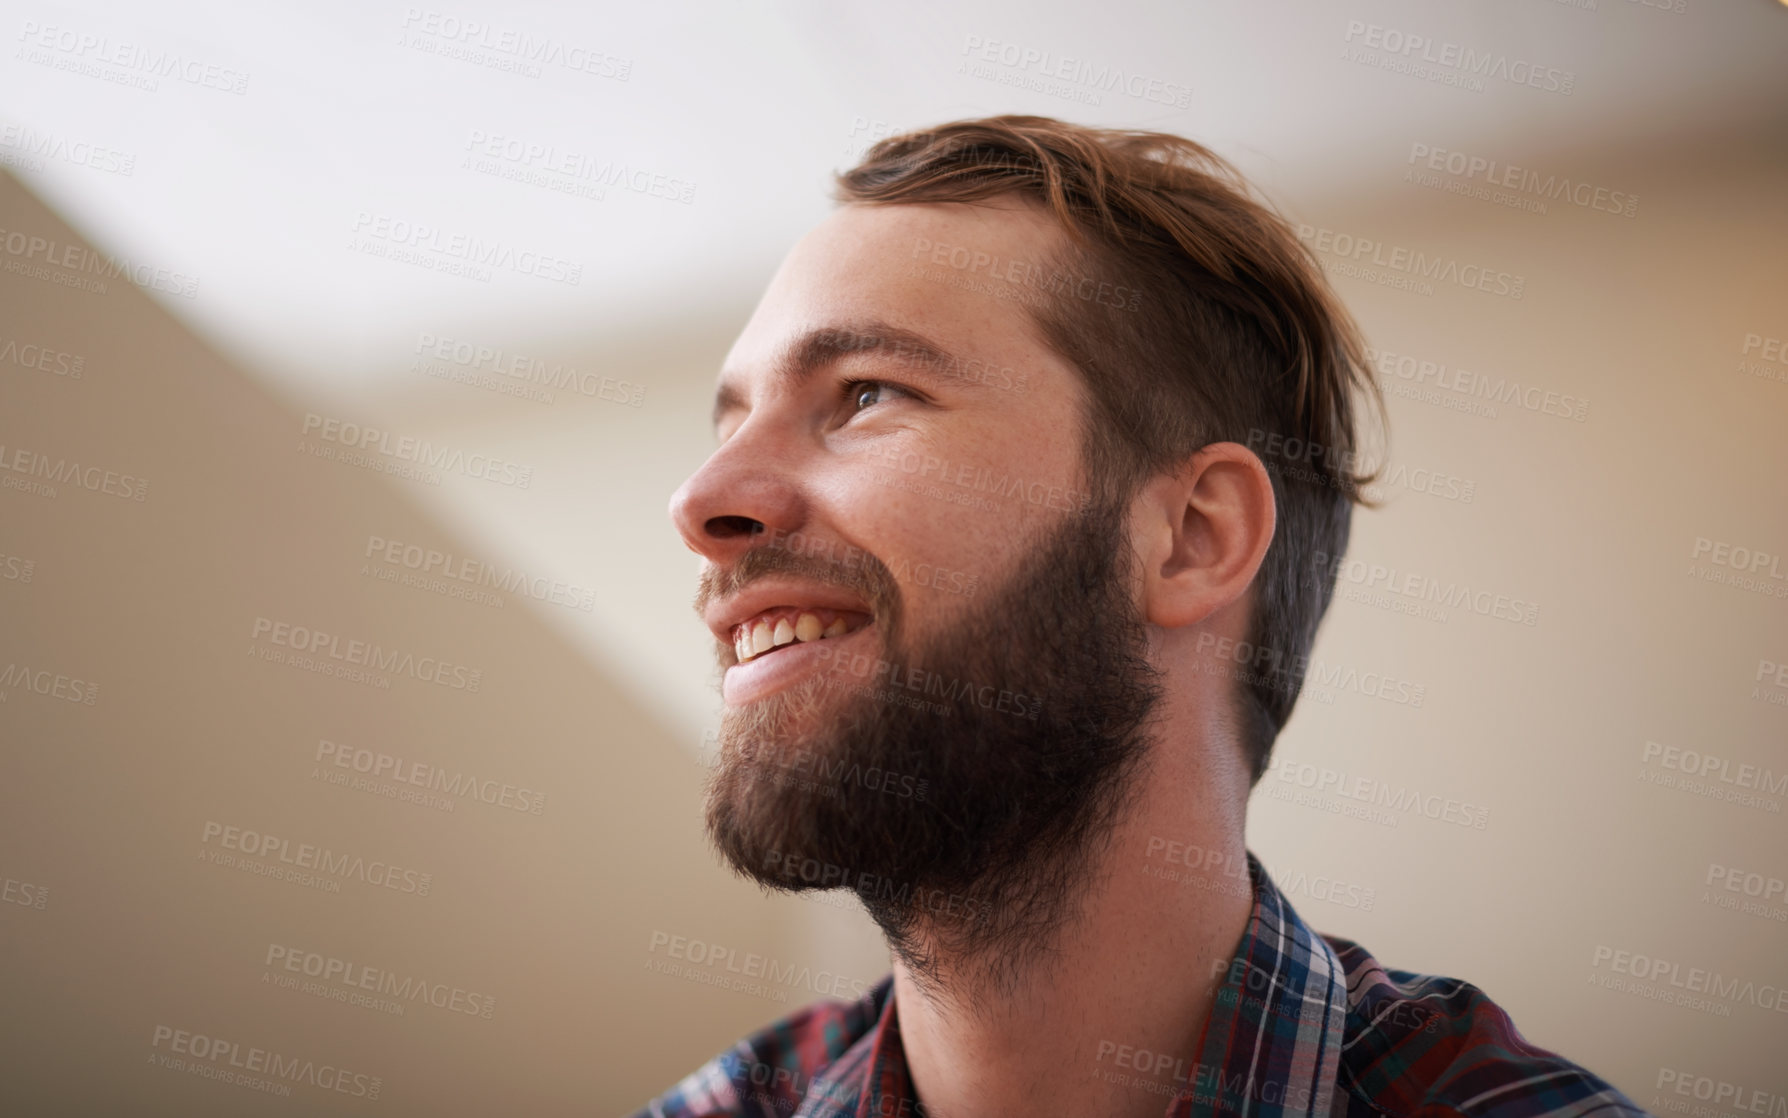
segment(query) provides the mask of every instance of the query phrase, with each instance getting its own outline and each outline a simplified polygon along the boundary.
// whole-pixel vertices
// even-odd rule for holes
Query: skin
[[[844,205],[791,251],[729,355],[720,378],[738,399],[716,417],[720,446],[674,495],[669,512],[688,547],[722,570],[763,541],[746,524],[861,548],[902,571],[901,560],[963,571],[996,585],[1013,568],[1028,537],[1064,514],[1013,496],[989,510],[879,483],[885,479],[920,481],[889,465],[911,451],[1071,490],[1084,490],[1078,437],[1087,397],[1078,373],[1044,345],[1021,301],[951,288],[939,266],[912,273],[918,239],[987,251],[1005,259],[1048,260],[1065,236],[1045,211],[1019,199],[971,205]],[[926,993],[896,959],[894,998],[910,1072],[928,1114],[950,1118],[993,1113],[1159,1115],[1171,1097],[1112,1080],[1138,1073],[1099,1053],[1102,1041],[1193,1060],[1221,970],[1244,933],[1251,906],[1243,877],[1245,808],[1250,785],[1231,705],[1234,665],[1198,649],[1200,637],[1244,639],[1256,572],[1273,535],[1274,507],[1269,477],[1256,455],[1238,444],[1220,442],[1146,482],[1130,504],[1129,542],[1140,561],[1133,589],[1149,627],[1151,663],[1167,677],[1143,789],[1096,859],[1091,888],[1053,946],[1055,964],[1037,967],[1012,991],[952,988],[946,959],[944,989]],[[850,354],[797,385],[776,376],[778,356],[804,331],[870,319],[917,330],[956,355],[1029,372],[1024,392],[930,375],[884,353]],[[912,638],[947,631],[963,600],[904,581],[905,623]],[[1144,869],[1198,872],[1160,859],[1162,838],[1224,856],[1204,888],[1164,881]],[[841,382],[873,378],[923,395],[847,390]]]

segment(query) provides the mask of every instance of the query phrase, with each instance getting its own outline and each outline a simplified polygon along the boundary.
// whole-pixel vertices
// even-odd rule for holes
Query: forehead
[[[848,204],[836,210],[798,242],[785,259],[726,360],[727,379],[755,380],[769,372],[789,345],[806,331],[876,319],[926,335],[953,353],[1066,368],[1045,346],[1024,300],[1031,290],[1006,279],[1052,270],[1066,236],[1041,206],[1017,199],[997,199],[975,204]]]

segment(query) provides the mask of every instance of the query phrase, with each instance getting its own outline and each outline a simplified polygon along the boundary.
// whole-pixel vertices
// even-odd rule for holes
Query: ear
[[[1171,473],[1159,475],[1145,483],[1132,506],[1133,542],[1142,563],[1142,609],[1146,622],[1170,629],[1196,624],[1246,595],[1275,533],[1276,507],[1270,478],[1259,457],[1241,444],[1223,441],[1202,448]]]

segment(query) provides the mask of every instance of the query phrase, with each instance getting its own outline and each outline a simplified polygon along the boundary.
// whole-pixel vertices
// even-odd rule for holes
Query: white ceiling
[[[105,1],[80,5],[8,4],[14,50],[27,26],[52,27],[247,73],[242,96],[168,78],[152,93],[14,58],[0,73],[4,122],[135,155],[128,178],[54,160],[29,178],[106,248],[199,277],[199,295],[175,310],[297,393],[354,394],[400,371],[389,350],[442,323],[587,331],[664,315],[667,303],[733,302],[825,208],[825,177],[867,131],[1001,111],[1038,111],[1090,122],[1177,130],[1210,142],[1265,179],[1313,195],[1417,137],[1440,136],[1454,146],[1572,147],[1589,135],[1610,144],[1782,109],[1786,8],[1766,0],[1688,0],[1681,14],[1626,0],[1597,0],[1594,12],[1552,0],[1440,3],[1221,2],[1076,4],[921,2],[891,6],[834,2],[650,4],[156,3]],[[1376,72],[1340,58],[1355,20],[1574,72],[1570,97],[1498,82],[1481,94]],[[363,212],[583,263],[577,287],[510,272],[482,284],[344,251]],[[1108,91],[1097,108],[955,72],[971,40],[1048,51],[1190,88],[1185,111]],[[473,135],[511,139],[694,183],[693,205],[612,188],[602,202],[566,196],[463,169]],[[549,65],[535,78],[422,51],[455,43],[426,29],[432,14],[485,28],[628,61],[626,81]]]

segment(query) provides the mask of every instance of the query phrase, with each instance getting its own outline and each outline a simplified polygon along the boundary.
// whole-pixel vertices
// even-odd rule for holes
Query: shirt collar
[[[1327,1115],[1334,1100],[1348,1005],[1345,970],[1325,940],[1304,923],[1251,852],[1246,855],[1255,902],[1248,926],[1225,972],[1194,1063],[1186,1072],[1186,1086],[1167,1111],[1169,1118],[1235,1113],[1247,1118],[1286,1118],[1293,1115]]]
[[[893,988],[893,974],[889,974],[868,991],[865,1001],[881,1010],[876,1023],[816,1077],[793,1118],[926,1118],[910,1079],[899,1032]]]

